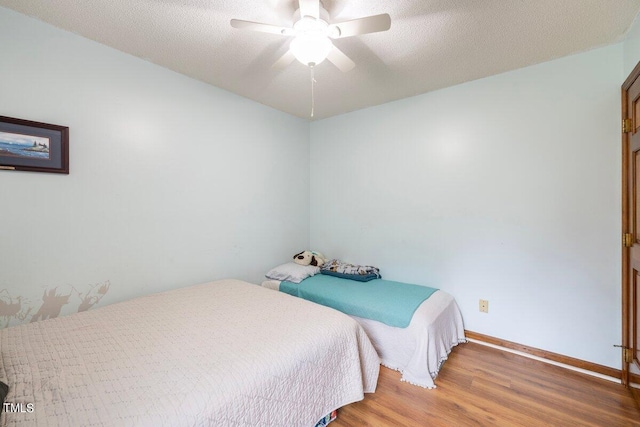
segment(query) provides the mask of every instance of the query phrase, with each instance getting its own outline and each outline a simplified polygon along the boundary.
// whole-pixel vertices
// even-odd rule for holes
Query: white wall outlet
[[[488,300],[479,299],[479,311],[484,313],[488,313],[488,307],[489,303]]]

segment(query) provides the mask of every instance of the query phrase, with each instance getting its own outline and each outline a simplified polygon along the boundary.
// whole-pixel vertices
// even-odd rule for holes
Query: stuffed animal
[[[321,267],[326,261],[326,258],[321,253],[312,251],[303,251],[293,256],[294,262],[300,265],[309,265]]]

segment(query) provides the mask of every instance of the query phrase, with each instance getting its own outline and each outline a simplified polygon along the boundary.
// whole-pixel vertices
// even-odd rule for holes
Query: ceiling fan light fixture
[[[325,60],[333,47],[333,44],[327,36],[314,34],[302,34],[295,37],[290,44],[290,50],[298,61],[307,66],[314,66],[319,64]]]
[[[290,44],[290,48],[273,64],[272,68],[281,70],[296,59],[301,63],[311,68],[313,73],[313,67],[326,59],[343,72],[347,72],[355,68],[355,63],[337,47],[332,43],[331,39],[338,39],[389,30],[391,25],[391,17],[387,14],[374,15],[331,24],[329,14],[322,4],[321,0],[297,0],[299,7],[293,14],[293,27],[285,27],[257,22],[234,19],[230,21],[231,26],[235,28],[294,37]]]

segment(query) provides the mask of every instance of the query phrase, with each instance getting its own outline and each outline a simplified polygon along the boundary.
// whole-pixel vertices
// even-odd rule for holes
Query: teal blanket
[[[321,274],[317,274],[304,280],[299,284],[283,281],[280,285],[280,291],[318,303],[338,310],[350,315],[379,321],[390,326],[403,328],[409,325],[413,314],[420,304],[431,296],[437,289],[428,287],[380,279],[376,279],[366,282],[360,282]]]

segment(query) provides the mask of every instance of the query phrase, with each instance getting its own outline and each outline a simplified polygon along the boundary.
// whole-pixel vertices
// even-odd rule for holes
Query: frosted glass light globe
[[[293,39],[290,45],[290,50],[298,61],[307,66],[314,66],[319,64],[326,59],[327,56],[333,47],[333,44],[327,36],[309,32],[311,33],[301,34]]]

